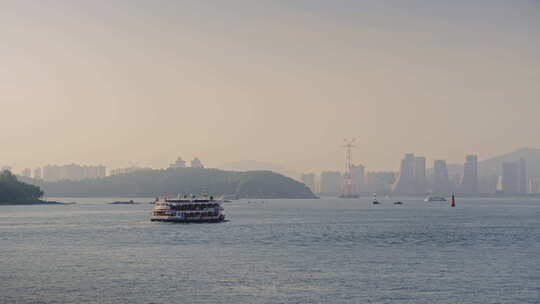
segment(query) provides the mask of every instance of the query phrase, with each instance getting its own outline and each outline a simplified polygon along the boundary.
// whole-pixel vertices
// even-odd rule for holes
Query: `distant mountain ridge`
[[[29,182],[42,188],[47,196],[76,197],[141,197],[174,196],[181,194],[198,194],[207,193],[212,195],[233,194],[240,198],[315,198],[314,194],[304,184],[274,172],[264,171],[237,172],[214,169],[192,168],[148,170],[110,176],[98,179],[90,179],[79,181],[70,181],[66,180],[55,182],[47,182],[35,180],[26,180]]]
[[[490,158],[479,162],[478,165],[479,176],[494,176],[492,175],[501,176],[502,174],[502,163],[507,162],[516,161],[522,158],[525,159],[527,167],[527,173],[529,178],[540,178],[540,149],[525,147],[512,152]],[[463,164],[448,164],[447,167],[450,175],[457,175],[455,174],[463,175]],[[429,168],[428,174],[432,173],[432,168]]]
[[[516,161],[522,158],[525,159],[529,178],[540,178],[540,149],[536,148],[524,148],[502,155],[498,156],[479,162],[479,174],[483,176],[488,175],[502,175],[502,166],[503,162]]]

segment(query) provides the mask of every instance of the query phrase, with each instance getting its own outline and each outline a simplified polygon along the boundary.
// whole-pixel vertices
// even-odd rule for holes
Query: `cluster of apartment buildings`
[[[135,172],[149,170],[153,170],[152,168],[148,168],[135,166],[130,166],[130,167],[115,169],[110,172],[110,175],[114,176],[115,175],[127,174]],[[178,157],[177,160],[169,165],[168,169],[172,169],[185,168],[187,167],[186,162],[180,157]],[[204,166],[202,162],[199,158],[196,157],[191,161],[190,166],[192,168],[204,168]]]
[[[386,193],[391,192],[393,186],[396,180],[396,173],[383,171],[379,172],[366,172],[364,166],[360,165],[355,165],[351,167],[352,189],[353,193],[358,193],[362,194],[375,192],[382,193]],[[306,174],[302,174],[301,178],[302,182],[308,186],[313,192],[328,195],[339,195],[342,191],[345,178],[344,174],[338,171],[324,171],[318,176],[312,173]]]
[[[412,153],[407,153],[402,160],[399,172],[365,172],[365,168],[360,165],[351,167],[351,173],[355,193],[360,194],[378,193],[385,194],[410,195],[424,195],[428,193],[447,195],[453,192],[463,195],[525,195],[529,193],[540,193],[540,179],[528,179],[525,159],[509,162],[504,162],[501,169],[501,175],[492,175],[480,176],[478,168],[478,157],[474,155],[467,155],[461,174],[450,174],[445,160],[435,160],[432,169],[428,170],[426,166],[426,158]],[[301,179],[312,191],[325,195],[338,195],[342,193],[345,175],[338,171],[327,171],[321,173],[320,178],[313,174],[303,174]]]
[[[26,178],[32,178],[37,180],[41,180],[49,182],[54,182],[64,180],[80,181],[86,179],[95,179],[107,177],[107,168],[102,165],[93,166],[73,164],[68,164],[66,165],[49,165],[35,168],[35,169],[26,168],[22,170],[21,175]],[[109,175],[115,175],[126,174],[146,170],[154,170],[151,168],[147,168],[131,165],[130,167],[114,169],[109,172]],[[174,163],[169,165],[169,169],[186,168],[186,163],[180,156]],[[204,168],[202,161],[196,157],[190,163],[190,168]],[[0,171],[8,170],[12,172],[12,168],[8,166],[2,166]]]
[[[49,165],[42,167],[38,167],[34,169],[26,168],[22,171],[21,175],[24,177],[51,182],[62,180],[72,180],[77,181],[85,179],[92,179],[101,178],[106,176],[106,167],[101,165],[95,166],[83,166],[76,164],[70,164],[66,165]]]

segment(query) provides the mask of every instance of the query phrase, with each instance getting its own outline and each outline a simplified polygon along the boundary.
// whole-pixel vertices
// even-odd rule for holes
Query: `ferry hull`
[[[186,223],[212,223],[225,222],[225,217],[213,218],[191,219],[179,218],[175,218],[171,217],[167,218],[162,217],[156,218],[158,217],[151,218],[152,223],[153,222],[165,222]]]

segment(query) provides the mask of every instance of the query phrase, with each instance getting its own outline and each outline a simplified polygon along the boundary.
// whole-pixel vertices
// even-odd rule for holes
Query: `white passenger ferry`
[[[174,199],[164,198],[156,200],[152,213],[151,221],[172,222],[190,223],[203,222],[221,222],[225,220],[225,214],[222,213],[223,209],[219,200],[215,200],[213,196],[204,195],[202,196],[185,196]]]

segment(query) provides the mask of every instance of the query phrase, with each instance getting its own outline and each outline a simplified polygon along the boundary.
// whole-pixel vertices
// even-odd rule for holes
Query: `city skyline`
[[[356,153],[364,164],[377,170],[394,170],[403,152],[410,151],[455,163],[461,162],[464,153],[475,153],[482,159],[535,143],[540,94],[538,90],[540,63],[540,4],[536,1],[472,1],[462,3],[412,0],[407,4],[388,5],[380,1],[273,1],[262,4],[254,1],[229,1],[222,3],[206,3],[199,1],[58,1],[52,5],[37,1],[0,2],[1,38],[0,102],[2,107],[0,160],[18,171],[49,163],[101,163],[111,168],[125,167],[129,161],[139,161],[143,166],[164,167],[179,154],[203,158],[207,166],[212,167],[231,161],[252,159],[280,164],[297,172],[341,168],[341,150],[337,145],[343,137],[356,136],[362,153]]]
[[[326,171],[331,171],[335,170],[342,171],[346,169],[343,166],[343,150],[338,150],[337,159],[332,161],[339,164],[333,168],[324,167],[310,168],[303,171],[299,171],[288,168],[281,164],[270,161],[268,162],[263,162],[248,160],[249,162],[253,161],[260,165],[276,166],[289,171],[289,172],[283,175],[290,176],[292,172],[296,175],[295,178],[300,179],[302,173],[320,173]],[[172,160],[183,162],[183,166],[187,166],[188,162],[181,157],[176,156],[171,159],[164,160],[160,166],[151,166],[144,162],[134,161],[127,161],[117,166],[108,166],[106,161],[94,163],[100,166],[104,166],[112,170],[133,167],[139,167],[157,169],[163,169],[173,167]],[[22,172],[26,169],[34,170],[49,165],[56,165],[61,166],[71,164],[80,164],[83,166],[92,166],[92,163],[85,161],[78,162],[68,161],[61,161],[57,163],[50,163],[39,161],[33,161],[39,165],[33,166],[23,164],[20,166],[14,166],[8,161],[0,159],[0,168],[9,168],[10,171],[23,175]],[[388,171],[399,172],[399,159],[404,155],[401,151],[398,156],[392,163],[395,167],[389,166],[381,168],[373,167],[369,164],[363,161],[358,159],[358,151],[353,150],[353,164],[357,166],[363,166],[367,171],[382,172]],[[445,160],[450,165],[463,165],[463,157],[472,155],[469,153],[464,152],[457,161],[449,161],[448,159],[422,156],[424,162],[440,160]],[[478,162],[501,155],[501,153],[482,158],[479,154],[471,154],[476,156]],[[225,163],[221,163],[218,165],[205,165],[202,167],[215,168],[220,168],[224,165],[230,164],[231,160]],[[527,148],[527,147],[513,151],[532,149],[540,151],[540,148]],[[431,170],[435,167],[432,165],[426,165],[426,170]],[[190,162],[196,159],[200,161],[199,157],[194,156]],[[267,169],[263,169],[277,172],[281,170]],[[261,170],[260,168],[250,169],[251,170]],[[203,163],[207,164],[209,163],[206,159]],[[502,153],[509,152],[504,150]]]
[[[391,193],[405,195],[416,195],[426,193],[449,193],[454,192],[466,195],[495,194],[496,193],[522,195],[538,191],[538,178],[529,178],[526,162],[524,158],[512,161],[502,161],[500,175],[480,174],[478,167],[479,163],[477,154],[466,154],[462,168],[462,173],[450,175],[445,160],[433,160],[433,167],[428,169],[426,165],[426,157],[416,155],[412,153],[405,153],[399,171],[378,171],[370,170],[361,164],[351,162],[349,171],[345,170],[323,171],[319,175],[314,173],[302,173],[298,179],[314,192],[325,194],[342,194],[346,192],[347,176],[351,177],[352,184],[349,189],[351,195],[373,192]],[[181,157],[177,157],[175,161],[166,168],[156,168],[140,167],[135,164],[129,167],[113,169],[108,172],[105,166],[80,165],[76,164],[60,165],[48,165],[41,167],[23,169],[20,175],[26,178],[42,179],[51,182],[63,180],[72,180],[76,181],[85,179],[102,178],[106,176],[130,173],[142,170],[163,169],[176,169],[187,168],[187,162]],[[191,160],[189,167],[194,168],[205,168],[201,160],[196,157]],[[1,169],[13,171],[12,167],[2,166]],[[346,155],[353,157],[351,151]],[[432,174],[427,174],[430,169]]]

